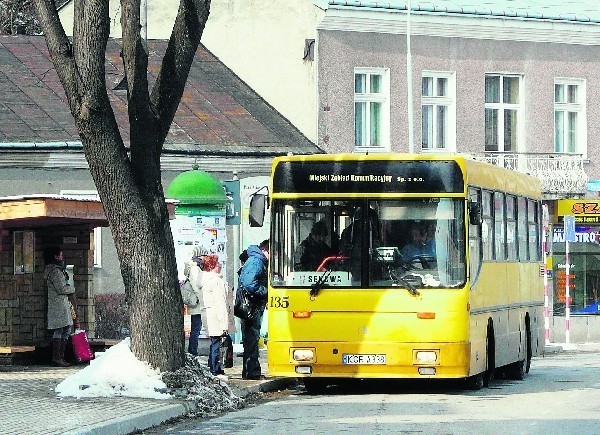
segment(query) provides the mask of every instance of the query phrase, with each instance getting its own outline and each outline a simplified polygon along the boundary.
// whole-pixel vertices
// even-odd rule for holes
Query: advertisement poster
[[[227,259],[226,248],[226,237],[225,214],[216,216],[183,216],[177,215],[175,220],[171,222],[172,229],[174,240],[175,250],[179,279],[182,280],[186,277],[183,274],[184,264],[191,259],[194,248],[199,247],[205,248],[211,254],[217,254],[223,267],[222,272],[225,277],[226,271]]]
[[[31,231],[14,231],[14,274],[25,274],[34,272],[34,233]]]
[[[171,221],[171,226],[174,239],[175,253],[179,279],[181,281],[185,279],[184,273],[184,264],[191,259],[194,248],[199,247],[205,248],[209,254],[217,254],[222,265],[222,275],[226,276],[227,255],[226,250],[226,223],[225,212],[221,214],[209,214],[200,216],[192,216],[176,215],[175,220]],[[191,317],[186,312],[184,315],[184,328],[186,339],[189,338],[191,326]],[[200,336],[205,338],[207,335],[206,330],[204,324]]]

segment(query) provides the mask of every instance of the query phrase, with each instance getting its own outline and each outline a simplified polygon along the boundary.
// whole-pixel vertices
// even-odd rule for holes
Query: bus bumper
[[[399,343],[389,342],[383,343],[321,342],[317,343],[289,342],[277,342],[269,341],[267,353],[270,376],[293,377],[300,377],[379,378],[462,378],[469,376],[470,346],[469,342],[449,343]]]

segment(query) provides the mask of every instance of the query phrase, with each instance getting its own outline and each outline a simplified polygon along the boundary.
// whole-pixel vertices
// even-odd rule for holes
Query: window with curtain
[[[516,75],[486,74],[485,79],[485,151],[509,151],[516,152],[518,148],[519,127],[521,114],[520,103],[520,99],[521,77]]]
[[[558,153],[580,153],[585,154],[584,146],[585,138],[585,89],[583,80],[578,80],[556,79],[554,87],[555,140],[554,151]]]
[[[424,72],[422,75],[421,98],[422,119],[421,126],[421,143],[423,151],[433,151],[437,150],[450,151],[455,151],[455,89],[454,74],[447,72]]]
[[[355,133],[355,151],[384,150],[389,150],[389,69],[374,69],[356,68],[354,73]]]

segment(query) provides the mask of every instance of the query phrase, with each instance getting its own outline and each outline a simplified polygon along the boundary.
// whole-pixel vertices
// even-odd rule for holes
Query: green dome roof
[[[181,173],[175,177],[168,188],[166,194],[166,198],[179,200],[181,204],[223,204],[229,201],[221,182],[207,172],[195,169]]]

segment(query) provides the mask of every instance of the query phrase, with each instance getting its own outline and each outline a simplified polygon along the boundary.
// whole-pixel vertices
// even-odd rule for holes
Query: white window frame
[[[94,268],[102,268],[102,228],[97,226],[94,230],[93,240],[94,244]],[[58,193],[62,196],[78,197],[84,199],[100,199],[97,191],[93,190],[62,190]]]
[[[555,78],[553,91],[554,99],[554,130],[555,134],[554,138],[554,152],[568,154],[573,153],[578,154],[582,154],[583,158],[587,158],[587,103],[586,80],[575,78]],[[562,111],[566,113],[570,112],[574,112],[578,114],[577,118],[575,150],[571,152],[566,150],[558,151],[556,147],[556,111]],[[577,85],[578,102],[574,103],[565,102],[561,103],[556,102],[555,91],[557,85],[562,85],[566,87],[570,85]],[[568,121],[568,116],[563,116],[563,148],[568,144],[568,133],[567,129]]]
[[[377,152],[390,152],[390,72],[389,68],[377,68],[355,67],[353,78],[354,101],[353,110],[353,122],[354,150],[356,153]],[[356,146],[356,103],[370,103],[374,102],[382,104],[381,122],[381,146],[372,146],[370,143],[365,146]],[[357,94],[355,91],[356,74],[378,75],[382,75],[382,89],[381,93],[363,93]],[[365,128],[370,132],[370,109],[368,104],[367,105],[367,124]],[[367,82],[367,89],[369,89],[369,79]]]
[[[485,102],[485,79],[484,82],[484,101],[485,109],[493,109],[498,111],[498,150],[489,152],[512,152],[517,153],[526,151],[526,147],[524,141],[524,124],[525,120],[523,107],[525,107],[524,94],[524,75],[516,73],[504,73],[495,72],[491,73],[486,73],[484,77],[492,76],[496,76],[500,77],[500,101],[497,103],[489,103]],[[504,148],[504,129],[505,121],[504,110],[515,110],[517,114],[516,149],[511,151]],[[513,77],[518,78],[519,84],[518,103],[503,103],[503,77]],[[485,123],[484,125],[484,149],[485,145]],[[484,116],[484,124],[485,122],[485,114]]]
[[[448,152],[456,152],[456,76],[455,72],[441,71],[423,71],[421,77],[421,114],[423,114],[423,106],[433,106],[433,129],[432,136],[433,148],[425,148],[423,145],[423,119],[421,115],[421,148],[423,153]],[[445,128],[446,142],[445,147],[437,147],[438,138],[437,137],[437,108],[445,105],[448,109]],[[422,82],[424,77],[431,77],[433,80],[433,96],[425,96],[422,92]],[[444,78],[447,80],[447,91],[445,96],[437,96],[437,79]]]

